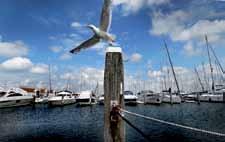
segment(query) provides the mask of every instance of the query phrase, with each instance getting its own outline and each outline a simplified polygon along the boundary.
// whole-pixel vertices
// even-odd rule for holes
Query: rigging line
[[[133,128],[139,133],[148,141],[150,141],[150,138],[143,132],[138,128],[132,124],[129,120],[124,117],[122,117],[124,116],[119,113],[119,116],[129,125]]]
[[[143,118],[157,122],[173,126],[186,129],[198,132],[200,132],[213,135],[218,136],[225,137],[225,134],[223,133],[215,132],[202,129],[192,127],[179,124],[177,124],[175,123],[162,120],[151,117],[146,116],[131,112],[127,111],[128,110],[121,109],[122,112],[132,115]]]

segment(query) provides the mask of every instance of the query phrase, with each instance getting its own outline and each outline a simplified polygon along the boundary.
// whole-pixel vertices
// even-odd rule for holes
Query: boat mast
[[[209,83],[209,79],[206,74],[206,71],[205,66],[203,61],[202,63],[202,68],[204,76],[204,79],[207,90],[211,87],[208,86],[210,86]]]
[[[165,46],[167,53],[168,57],[171,67],[174,78],[177,88],[177,93],[180,94],[179,84],[178,83],[174,69],[171,58],[169,52],[166,42],[164,41]]]
[[[52,90],[51,75],[51,67],[49,63],[49,92],[53,91]]]
[[[209,47],[207,35],[205,35],[205,37],[206,43],[208,56],[209,60],[210,68],[212,83],[212,88],[211,88],[214,93],[214,82],[213,73],[213,69],[211,61],[211,55],[210,57]]]
[[[197,76],[197,77],[202,89],[202,91],[204,91],[204,87],[201,80],[198,72],[196,68],[195,67],[195,72]]]
[[[223,74],[225,74],[225,72],[216,54],[213,48],[211,47],[213,46],[209,46],[216,60],[216,62],[219,66],[219,67]]]
[[[69,87],[70,82],[70,78],[68,78],[67,81],[66,90],[69,90],[70,86]]]

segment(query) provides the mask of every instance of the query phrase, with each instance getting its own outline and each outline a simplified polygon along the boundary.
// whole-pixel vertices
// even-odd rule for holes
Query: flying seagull
[[[112,0],[104,0],[104,4],[102,9],[100,22],[100,26],[99,28],[91,24],[87,25],[87,27],[91,29],[93,31],[94,35],[89,39],[85,41],[78,46],[71,50],[70,52],[73,53],[77,53],[84,49],[88,48],[96,44],[102,40],[104,40],[112,44],[115,40],[115,36],[111,35],[113,34],[108,33],[111,23],[111,15],[112,17],[111,10],[111,6]]]

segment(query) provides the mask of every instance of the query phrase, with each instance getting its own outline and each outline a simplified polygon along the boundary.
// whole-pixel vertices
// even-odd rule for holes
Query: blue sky
[[[27,84],[36,78],[36,81],[46,80],[48,64],[51,64],[54,68],[54,72],[64,80],[63,75],[70,73],[74,76],[76,71],[85,70],[92,69],[94,72],[99,71],[101,77],[104,66],[104,48],[107,44],[100,44],[91,49],[83,51],[77,55],[71,55],[68,51],[78,44],[92,35],[92,31],[81,26],[88,24],[98,25],[103,0],[68,0],[64,1],[56,0],[47,0],[43,1],[37,0],[1,0],[0,11],[0,76],[2,76],[1,83],[4,84],[5,80],[13,81],[24,84],[24,80],[28,80]],[[200,65],[203,61],[207,63],[206,51],[204,39],[204,34],[208,35],[210,43],[215,49],[223,65],[225,64],[225,47],[223,47],[225,34],[225,2],[221,0],[133,0],[113,0],[113,10],[112,23],[110,32],[116,35],[118,44],[123,48],[124,56],[131,60],[125,64],[126,73],[131,76],[137,76],[138,72],[144,78],[158,77],[160,68],[168,65],[166,53],[163,47],[163,38],[167,42],[175,66],[184,70],[193,70],[193,68]],[[87,75],[89,79],[93,73]],[[18,74],[23,77],[18,78]]]

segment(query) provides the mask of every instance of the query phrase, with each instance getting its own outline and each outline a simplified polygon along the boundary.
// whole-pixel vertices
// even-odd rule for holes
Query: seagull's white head
[[[97,27],[92,24],[88,24],[87,27],[94,31],[98,30],[97,29]]]

